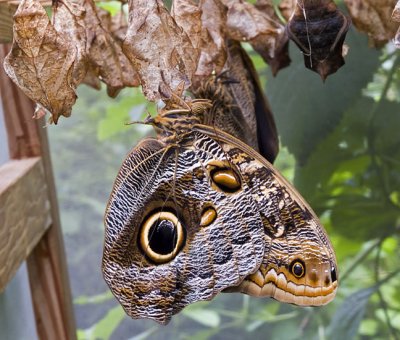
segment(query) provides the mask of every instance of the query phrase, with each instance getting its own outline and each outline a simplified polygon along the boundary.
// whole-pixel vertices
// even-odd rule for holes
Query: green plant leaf
[[[126,316],[126,315],[121,306],[119,305],[108,311],[106,315],[94,325],[88,329],[84,330],[78,330],[78,340],[108,340],[112,334]]]
[[[78,305],[91,304],[95,304],[102,303],[109,300],[114,299],[114,297],[111,292],[109,290],[105,292],[97,295],[91,296],[80,296],[74,299],[74,304]]]
[[[351,47],[346,59],[346,64],[336,73],[328,78],[324,85],[318,75],[306,69],[303,64],[303,57],[294,46],[291,46],[291,56],[293,60],[291,66],[279,72],[276,78],[268,80],[266,92],[275,115],[282,144],[288,147],[289,151],[294,154],[299,164],[303,165],[316,147],[340,122],[343,112],[359,98],[361,91],[372,78],[379,65],[379,58],[380,52],[369,48],[366,41],[366,37],[350,29],[346,41]]]
[[[182,311],[182,314],[198,323],[208,327],[218,327],[220,324],[221,320],[219,314],[215,311],[208,309],[192,308],[188,307]]]
[[[344,340],[342,339],[350,340],[354,338],[358,330],[366,309],[368,301],[371,295],[377,290],[377,286],[373,286],[365,289],[360,290],[346,298],[345,302],[340,306],[334,315],[330,324],[327,330],[330,339],[335,340]]]

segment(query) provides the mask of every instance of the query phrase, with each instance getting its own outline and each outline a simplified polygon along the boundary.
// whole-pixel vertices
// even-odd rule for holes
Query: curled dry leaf
[[[86,51],[89,57],[92,69],[97,72],[101,79],[107,86],[107,92],[110,97],[115,97],[123,87],[137,87],[140,83],[138,75],[130,61],[124,54],[120,45],[102,25],[98,15],[96,6],[92,0],[77,0],[84,3],[86,14],[85,19],[87,44]]]
[[[75,60],[75,65],[72,77],[75,85],[76,86],[80,84],[84,78],[87,72],[88,62],[86,52],[86,34],[84,18],[85,18],[85,8],[79,4],[72,1],[54,1],[52,20],[55,30],[67,40],[71,46],[75,46],[77,52]]]
[[[393,11],[392,16],[392,20],[398,22],[400,22],[400,0],[399,0],[396,5]],[[400,48],[400,27],[399,27],[396,34],[394,39],[394,43],[397,48]]]
[[[121,46],[126,35],[128,25],[126,15],[122,8],[116,14],[112,16],[109,12],[101,8],[96,7],[97,13],[99,18],[101,22],[102,27],[107,30]]]
[[[297,5],[297,0],[281,0],[278,6],[279,10],[282,15],[286,20],[287,21],[290,19],[294,12]]]
[[[70,116],[72,106],[77,98],[74,88],[73,72],[77,50],[75,46],[71,46],[68,40],[58,33],[51,24],[45,10],[38,0],[22,0],[14,16],[14,39],[11,51],[5,59],[4,64],[5,71],[9,76],[23,91],[29,98],[41,105],[51,112],[53,122],[57,123],[59,116]]]
[[[128,24],[126,16],[123,10],[121,8],[121,10],[111,17],[111,23],[110,21],[109,31],[116,41],[122,46],[123,41],[125,38],[128,26]]]
[[[175,20],[176,23],[183,29],[187,36],[191,38],[192,45],[197,48],[200,46],[200,42],[202,29],[201,15],[202,13],[201,9],[198,4],[191,0],[174,0],[172,6],[171,11],[171,15]]]
[[[171,14],[177,23],[185,32],[191,40],[193,46],[198,49],[200,55],[194,77],[191,81],[195,83],[201,82],[203,78],[207,78],[213,73],[220,73],[224,65],[226,58],[226,51],[224,27],[226,18],[226,9],[219,1],[209,0],[202,0],[199,3],[191,0],[175,0],[171,10]]]
[[[372,47],[381,47],[393,38],[399,25],[392,21],[391,20],[392,11],[396,4],[396,0],[345,0],[345,4],[346,4],[350,13],[353,23],[358,30],[367,34],[369,38],[369,42]]]
[[[274,74],[280,69],[290,64],[290,59],[288,55],[288,39],[284,27],[280,22],[274,11],[271,0],[262,0],[257,2],[255,6],[247,2],[239,0],[221,0],[228,9],[227,14],[227,29],[229,37],[238,41],[247,41],[251,43],[255,49],[271,67]]]
[[[298,0],[298,4],[293,15],[287,25],[287,29],[290,39],[293,40],[303,53],[306,67],[318,73],[324,81],[328,75],[336,72],[344,64],[343,51],[343,44],[351,22],[337,7],[332,0]]]
[[[164,6],[162,0],[129,0],[129,10],[128,29],[126,37],[123,43],[124,52],[135,66],[139,74],[145,96],[151,101],[161,99],[158,90],[160,84],[164,82],[173,90],[183,81],[188,86],[196,68],[198,57],[198,51],[192,44],[188,36],[176,23]]]
[[[393,8],[392,16],[392,20],[398,22],[400,22],[400,0],[398,0],[394,9]]]
[[[226,20],[226,10],[219,0],[200,0],[202,31],[199,48],[200,50],[200,54],[197,68],[195,74],[195,79],[200,79],[208,76],[214,72],[217,74],[221,72],[224,66],[227,56],[225,39],[226,40],[225,24]]]
[[[278,36],[276,38],[275,45],[275,49],[272,54],[268,51],[269,45],[267,39],[263,39],[262,35],[255,39],[250,42],[254,49],[263,57],[264,61],[270,65],[272,73],[275,76],[278,72],[281,69],[288,66],[291,62],[288,49],[289,47],[289,40],[284,27],[280,22],[280,20],[276,13],[273,5],[272,0],[257,0],[255,5],[258,10],[268,16],[277,27]]]

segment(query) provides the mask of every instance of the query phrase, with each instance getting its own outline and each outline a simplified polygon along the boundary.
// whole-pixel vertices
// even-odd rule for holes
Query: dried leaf
[[[188,36],[176,23],[164,6],[162,0],[129,0],[129,14],[127,35],[123,43],[124,52],[135,66],[139,74],[145,96],[152,101],[160,99],[158,91],[160,84],[164,82],[173,90],[184,80],[186,87],[190,85],[190,80],[196,69],[198,57],[198,51],[192,44]]]
[[[99,76],[99,67],[98,67],[91,62],[87,62],[87,71],[85,77],[82,82],[82,83],[87,85],[97,90],[101,90],[101,82]]]
[[[297,0],[283,0],[279,3],[278,7],[282,15],[287,21],[290,19],[294,12],[297,5]]]
[[[128,26],[127,18],[125,13],[121,8],[121,10],[111,17],[111,21],[110,25],[109,30],[111,34],[118,43],[122,46],[123,41],[125,38]]]
[[[138,75],[133,66],[129,60],[122,51],[121,47],[110,34],[102,25],[98,15],[97,8],[92,0],[78,0],[83,1],[86,11],[85,21],[86,25],[87,47],[87,51],[91,63],[93,64],[92,69],[97,71],[101,79],[107,86],[107,92],[110,97],[115,97],[123,87],[137,87],[140,83]]]
[[[111,22],[111,13],[104,9],[96,6],[96,10],[97,16],[101,23],[102,27],[108,31],[110,30]]]
[[[349,11],[353,22],[355,26],[359,31],[364,32],[369,36],[369,42],[371,46],[379,48],[386,44],[389,40],[393,38],[399,26],[391,20],[392,11],[396,4],[396,0],[345,0],[345,4],[347,5]]]
[[[76,97],[72,75],[77,51],[75,47],[70,45],[68,40],[58,33],[51,24],[45,10],[37,0],[22,0],[14,16],[14,39],[11,51],[5,59],[4,64],[5,70],[9,76],[23,91],[30,99],[39,103],[52,113],[52,119],[56,124],[60,115],[67,117],[71,115],[71,107],[75,103]]]
[[[33,114],[32,118],[38,120],[45,116],[46,116],[47,112],[45,108],[39,104],[36,104],[35,110]]]
[[[77,84],[83,83],[97,90],[100,90],[101,84],[99,77],[99,72],[98,68],[90,62],[88,52],[88,47],[86,27],[86,11],[84,7],[84,1],[74,0],[67,1],[54,1],[52,21],[55,28],[60,34],[65,34],[70,43],[76,46],[77,50],[77,65],[72,76]]]
[[[177,23],[185,32],[191,40],[193,46],[199,50],[199,59],[195,75],[191,82],[200,84],[203,80],[208,78],[211,74],[221,72],[226,59],[226,52],[224,27],[226,19],[226,9],[219,1],[209,0],[203,0],[199,3],[192,0],[175,0],[172,7],[171,14]]]
[[[210,76],[213,72],[217,74],[221,72],[224,66],[227,57],[225,40],[226,40],[225,28],[226,16],[226,8],[217,0],[201,0],[200,2],[202,30],[199,47],[200,53],[198,64],[195,74],[194,82]]]
[[[327,76],[335,72],[344,64],[343,51],[343,43],[351,22],[337,7],[332,0],[299,0],[294,13],[287,25],[288,34],[290,39],[293,40],[303,53],[306,67],[320,74],[321,78],[325,80]]]
[[[200,7],[194,1],[190,0],[174,0],[172,5],[171,12],[171,16],[175,19],[176,23],[180,26],[191,40],[193,46],[197,48],[199,47],[201,38],[202,26],[201,18],[202,12]]]
[[[400,22],[400,0],[399,0],[396,5],[393,11],[392,16],[392,20],[398,22]],[[400,48],[400,27],[399,27],[396,34],[394,39],[394,43],[397,48]]]
[[[393,8],[392,16],[392,20],[398,22],[400,22],[400,0],[398,0],[396,5],[394,9]]]
[[[87,72],[88,65],[88,61],[86,53],[86,34],[84,18],[85,18],[85,8],[79,4],[72,1],[58,1],[54,3],[53,9],[52,22],[55,29],[59,34],[64,36],[68,40],[70,45],[76,47],[77,51],[75,62],[75,66],[72,74],[74,85],[77,86],[82,82]]]
[[[257,9],[266,15],[271,18],[276,25],[278,30],[281,29],[281,32],[276,39],[275,44],[275,49],[272,57],[268,50],[269,46],[268,47],[267,39],[263,39],[263,36],[260,37],[251,41],[250,42],[254,49],[263,57],[264,61],[270,65],[272,73],[275,77],[279,70],[290,65],[291,61],[288,50],[289,46],[289,40],[284,27],[280,22],[280,20],[276,13],[273,5],[272,0],[257,0],[255,5]]]
[[[288,40],[284,27],[280,22],[273,9],[273,6],[270,0],[258,1],[256,6],[240,0],[221,0],[228,7],[227,16],[227,27],[228,35],[233,39],[239,41],[247,41],[251,43],[258,53],[260,53],[264,60],[271,65],[273,73],[276,74],[278,70],[290,64],[290,59],[288,55]]]

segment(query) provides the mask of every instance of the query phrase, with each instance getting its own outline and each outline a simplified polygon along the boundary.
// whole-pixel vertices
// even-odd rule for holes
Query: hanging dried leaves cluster
[[[398,23],[400,22],[400,0],[398,0],[398,1],[393,11],[392,16],[392,20]],[[396,34],[394,39],[394,43],[397,48],[400,48],[400,26],[398,25],[399,26]]]
[[[369,38],[369,42],[372,47],[381,47],[394,37],[399,25],[391,20],[392,12],[397,0],[345,0],[345,3],[350,13],[353,22],[356,28],[362,32],[365,32]]]
[[[85,83],[95,88],[100,88],[100,80],[106,84],[108,93],[111,97],[115,97],[119,90],[127,86],[140,86],[139,77],[131,62],[122,51],[121,42],[121,32],[124,28],[124,21],[117,22],[112,20],[108,12],[104,13],[95,6],[93,1],[81,0],[75,0],[55,2],[51,20],[38,0],[23,0],[20,4],[14,17],[14,40],[11,52],[5,59],[4,66],[7,73],[26,94],[30,98],[46,109],[51,112],[51,122],[57,123],[60,116],[69,116],[76,99],[76,89],[79,84]]]
[[[289,38],[296,43],[304,55],[306,67],[318,72],[323,79],[335,72],[344,64],[343,53],[343,43],[351,21],[339,11],[332,0],[282,0],[277,7],[274,0],[257,0],[254,4],[243,0],[174,0],[170,12],[162,0],[128,0],[128,18],[121,5],[121,11],[113,16],[96,6],[93,0],[53,0],[52,15],[50,19],[38,0],[22,0],[14,17],[14,40],[12,48],[4,63],[5,71],[31,99],[39,104],[37,117],[43,115],[44,109],[51,112],[51,120],[56,124],[60,116],[69,117],[76,98],[76,88],[83,83],[97,89],[105,82],[109,96],[115,97],[122,88],[142,86],[144,95],[151,101],[160,100],[160,87],[174,89],[182,83],[185,89],[197,86],[211,75],[221,73],[227,60],[227,41],[249,42],[270,66],[274,75],[290,64],[288,50]],[[399,25],[394,21],[399,20],[399,3],[391,16],[396,0],[345,0],[355,25],[369,34],[372,46],[380,46],[393,37]],[[399,45],[399,33],[395,40]]]

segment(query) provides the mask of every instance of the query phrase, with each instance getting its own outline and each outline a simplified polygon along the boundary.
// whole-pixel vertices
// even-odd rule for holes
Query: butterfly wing
[[[229,85],[236,102],[246,121],[250,121],[256,119],[256,127],[252,129],[254,136],[257,136],[258,146],[258,152],[272,164],[275,159],[279,150],[279,142],[277,130],[274,118],[270,106],[266,97],[263,92],[258,75],[252,62],[245,50],[241,47],[240,43],[232,41],[228,41],[228,60],[230,63],[230,73],[232,73],[232,78],[239,80],[238,84],[233,83]]]
[[[260,152],[266,159],[272,163],[275,159],[277,155],[279,147],[279,143],[277,131],[273,115],[267,100],[262,90],[258,76],[253,64],[246,52],[237,41],[227,39],[227,60],[224,67],[225,71],[216,79],[212,78],[203,81],[192,88],[192,91],[197,98],[206,98],[213,101],[213,110],[207,113],[203,123],[205,125],[213,126],[239,139]]]
[[[215,143],[205,135],[199,135],[194,143],[193,136],[178,145],[166,145],[155,139],[146,139],[133,149],[124,162],[116,179],[105,214],[105,240],[103,258],[103,273],[107,283],[128,314],[134,318],[150,318],[164,324],[170,320],[171,316],[190,303],[201,300],[209,300],[219,292],[231,286],[236,286],[260,267],[264,254],[263,223],[246,192],[250,189],[225,167],[227,163],[226,155],[221,148],[213,148]]]
[[[325,304],[332,300],[335,295],[337,287],[337,266],[334,252],[326,233],[315,214],[290,184],[274,169],[272,165],[244,143],[229,135],[206,126],[196,127],[196,130],[209,136],[222,148],[233,165],[238,168],[250,191],[253,203],[257,208],[257,215],[262,219],[264,228],[265,251],[263,261],[260,267],[256,272],[249,276],[237,287],[232,287],[227,291],[239,291],[250,295],[261,296],[269,296],[281,301],[299,305],[312,306]]]

